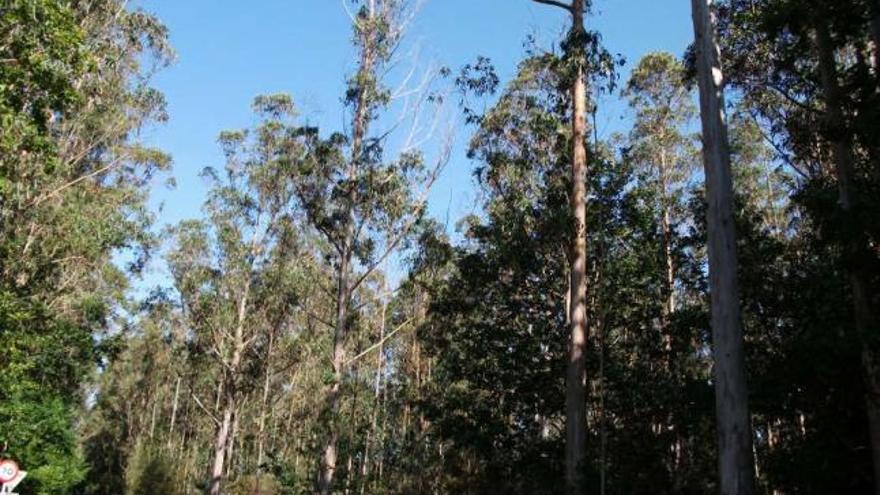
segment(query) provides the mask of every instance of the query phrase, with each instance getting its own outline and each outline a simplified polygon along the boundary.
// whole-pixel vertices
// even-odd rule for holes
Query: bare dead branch
[[[382,345],[413,321],[413,316],[396,327],[393,331],[388,334],[378,342],[372,345],[365,350],[359,354],[346,361],[345,365],[348,366],[355,361],[364,356],[368,354]]]
[[[372,273],[384,262],[410,232],[412,229],[421,218],[426,208],[429,195],[434,184],[445,166],[448,162],[451,154],[451,138],[448,138],[446,141],[435,166],[430,175],[419,199],[409,220],[403,227],[399,233],[388,243],[385,250],[381,256],[365,270],[351,286],[348,290],[352,291],[356,290],[367,278]]]
[[[201,401],[195,394],[194,392],[190,392],[191,397],[195,402],[208,416],[218,426],[222,425],[218,419]]]
[[[36,197],[27,207],[33,207],[38,206],[45,201],[57,195],[67,189],[74,186],[79,183],[94,177],[108,171],[122,163],[122,157],[119,157],[108,164],[94,171],[79,177],[63,185],[44,195]]]
[[[533,0],[534,2],[547,5],[558,7],[563,9],[571,13],[574,8],[572,4],[567,4],[560,1],[552,0]]]

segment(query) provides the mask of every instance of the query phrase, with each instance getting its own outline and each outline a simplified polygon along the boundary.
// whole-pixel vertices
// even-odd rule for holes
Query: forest
[[[304,95],[268,91],[243,102],[221,101],[215,105],[251,105],[251,125],[226,131],[229,122],[211,121],[220,163],[186,163],[152,143],[144,131],[175,117],[155,78],[178,62],[171,31],[146,0],[0,0],[0,455],[28,473],[15,490],[23,495],[708,494],[735,495],[880,494],[880,0],[690,0],[689,47],[680,53],[655,50],[628,61],[595,28],[601,12],[591,0],[475,0],[502,10],[517,2],[554,17],[565,28],[550,40],[519,32],[515,74],[507,78],[476,45],[472,59],[407,64],[408,35],[424,0],[328,0],[349,29],[324,31],[351,49],[329,128],[303,115]],[[430,207],[435,186],[461,160],[477,193],[473,213],[445,219]],[[160,188],[185,197],[174,176],[198,171],[208,193],[179,221],[164,224],[152,198]],[[600,135],[597,115],[609,101],[626,108],[625,130]]]

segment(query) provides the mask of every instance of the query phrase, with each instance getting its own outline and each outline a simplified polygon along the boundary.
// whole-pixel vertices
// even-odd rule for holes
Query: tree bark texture
[[[719,488],[722,495],[750,495],[754,493],[754,472],[752,432],[748,402],[742,327],[737,279],[737,253],[734,220],[733,190],[731,172],[729,145],[723,95],[724,83],[711,0],[692,0],[693,16],[703,135],[703,154],[706,184],[708,247],[714,365],[714,380],[718,445]]]

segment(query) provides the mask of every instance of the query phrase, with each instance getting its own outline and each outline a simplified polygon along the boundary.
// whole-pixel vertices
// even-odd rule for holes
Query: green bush
[[[242,476],[232,482],[228,486],[228,495],[280,495],[282,486],[272,475],[264,474],[262,475],[248,475]]]
[[[172,461],[159,449],[139,442],[129,461],[126,471],[126,495],[179,495],[183,493],[180,487],[178,473]]]

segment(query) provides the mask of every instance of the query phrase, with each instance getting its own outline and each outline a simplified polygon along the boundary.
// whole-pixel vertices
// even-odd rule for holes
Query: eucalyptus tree
[[[134,247],[147,241],[142,229],[149,221],[143,206],[151,177],[170,164],[169,156],[140,144],[137,132],[144,126],[164,119],[164,99],[149,84],[154,68],[168,63],[174,55],[167,46],[167,31],[158,20],[140,11],[130,11],[117,1],[86,2],[75,7],[28,1],[19,3],[2,17],[9,25],[10,43],[4,42],[4,77],[14,78],[3,85],[19,91],[4,91],[4,98],[20,112],[9,117],[3,145],[13,147],[2,154],[3,198],[0,221],[4,231],[6,259],[1,275],[15,287],[48,285],[46,302],[65,309],[76,304],[58,293],[87,292],[94,287],[87,282],[101,262],[93,256],[106,253],[124,242],[115,242],[117,238],[132,238]],[[27,24],[14,22],[19,11],[28,22],[70,30],[46,33],[42,38],[26,35]],[[45,60],[41,66],[39,58],[51,54],[59,60]]]
[[[599,34],[585,28],[584,18],[591,6],[591,0],[573,0],[569,3],[557,0],[532,0],[538,3],[561,8],[570,14],[572,23],[570,30],[562,46],[565,53],[562,63],[565,68],[564,84],[559,88],[570,97],[570,137],[571,183],[569,212],[572,228],[570,233],[569,262],[570,288],[568,298],[568,318],[571,336],[569,365],[566,374],[566,477],[570,492],[582,492],[581,469],[586,461],[587,393],[586,357],[588,332],[587,297],[588,250],[587,241],[587,205],[588,161],[587,150],[588,128],[587,124],[589,83],[605,79],[613,86],[615,77],[614,68],[617,61],[601,47]]]
[[[664,327],[676,310],[674,245],[674,227],[679,221],[684,190],[691,178],[695,163],[693,140],[688,128],[695,116],[692,93],[685,83],[685,66],[671,54],[660,52],[645,55],[634,68],[624,92],[636,116],[629,138],[629,156],[643,166],[646,177],[657,191],[665,269],[664,308]],[[667,331],[666,349],[671,349],[672,345]]]
[[[118,325],[129,276],[135,276],[153,241],[147,230],[151,219],[145,206],[152,177],[171,163],[167,155],[139,144],[138,129],[164,118],[162,96],[149,86],[151,74],[172,58],[164,26],[155,18],[115,0],[73,2],[18,0],[5,3],[0,12],[0,240],[0,288],[3,349],[13,349],[0,366],[5,381],[0,417],[6,426],[0,439],[7,447],[6,455],[29,467],[30,475],[20,489],[66,494],[86,473],[75,443],[73,412],[81,405],[84,380],[109,348],[107,334]],[[113,262],[122,251],[130,254],[133,261],[129,267]]]
[[[207,493],[219,495],[231,450],[242,397],[255,384],[246,378],[249,369],[255,365],[253,349],[255,344],[274,335],[288,324],[295,313],[297,294],[280,274],[290,275],[300,255],[296,231],[291,166],[283,147],[288,128],[283,121],[293,113],[293,102],[288,96],[277,95],[255,98],[254,108],[264,119],[254,131],[232,131],[221,133],[220,140],[226,159],[225,169],[220,173],[206,168],[205,175],[214,185],[204,209],[208,221],[184,221],[173,230],[174,246],[168,259],[184,313],[195,336],[195,342],[214,358],[216,365],[212,373],[217,389],[216,411],[209,409],[202,400],[195,398],[216,425]]]
[[[711,303],[715,393],[719,451],[720,492],[724,495],[747,495],[754,492],[754,463],[752,438],[753,434],[749,410],[740,298],[737,280],[737,250],[734,220],[733,189],[728,134],[724,101],[724,81],[716,32],[715,14],[712,0],[692,0],[697,77],[699,83],[702,124],[702,138],[707,210],[708,254]]]
[[[570,251],[570,293],[568,297],[569,319],[571,327],[570,358],[566,378],[566,477],[570,492],[582,492],[579,470],[586,459],[586,388],[587,384],[586,367],[586,354],[588,327],[586,310],[588,262],[586,224],[587,220],[586,195],[587,153],[586,149],[587,131],[587,98],[586,47],[587,33],[584,26],[584,15],[589,6],[589,1],[573,0],[571,4],[550,0],[534,0],[541,3],[563,8],[571,15],[572,25],[566,44],[568,49],[567,58],[572,68],[570,91],[572,132],[571,139],[571,216],[573,222]]]
[[[320,287],[334,294],[334,313],[329,324],[333,331],[332,363],[333,377],[327,391],[327,404],[324,416],[327,428],[322,451],[318,491],[325,495],[333,489],[338,457],[337,447],[340,433],[337,424],[342,387],[346,377],[347,361],[346,343],[357,306],[356,295],[358,290],[380,266],[397,250],[424,214],[428,191],[448,158],[448,142],[443,142],[432,166],[426,166],[425,158],[417,146],[425,140],[416,137],[417,125],[404,142],[401,152],[389,161],[385,154],[389,132],[377,132],[375,124],[399,92],[385,86],[382,78],[387,72],[413,14],[410,3],[404,0],[366,0],[355,2],[359,9],[352,14],[354,41],[358,54],[358,66],[348,85],[344,101],[351,118],[348,134],[335,134],[314,147],[311,155],[303,157],[296,172],[297,193],[308,222],[323,238],[327,247],[325,253],[330,279],[317,281]],[[421,95],[435,103],[441,100],[431,95]],[[423,108],[424,101],[413,106]]]

